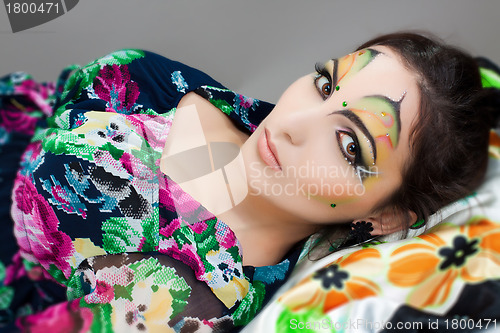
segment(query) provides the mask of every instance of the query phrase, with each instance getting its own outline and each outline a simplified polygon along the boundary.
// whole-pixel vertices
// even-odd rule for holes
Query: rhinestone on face
[[[337,207],[336,206],[336,204],[332,203],[330,206],[333,208]]]
[[[336,91],[339,91],[340,90],[340,86],[337,85],[335,88]]]
[[[345,100],[342,104],[343,107],[346,107],[347,106],[347,102]]]
[[[402,94],[399,100],[400,101],[404,98],[407,92],[406,89]]]

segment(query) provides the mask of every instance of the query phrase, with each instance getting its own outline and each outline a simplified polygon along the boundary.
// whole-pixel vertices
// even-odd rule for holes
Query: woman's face
[[[420,97],[415,74],[406,69],[397,54],[387,47],[374,46],[325,63],[316,68],[317,72],[304,76],[293,83],[283,94],[273,110],[242,147],[250,191],[248,195],[259,195],[283,211],[313,224],[351,221],[357,219],[369,218],[377,204],[389,197],[401,184],[404,164],[409,158],[409,136],[411,125],[417,115]],[[375,233],[382,232],[375,227]]]

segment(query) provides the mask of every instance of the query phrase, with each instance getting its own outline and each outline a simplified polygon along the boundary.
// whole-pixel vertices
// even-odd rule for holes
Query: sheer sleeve
[[[234,328],[228,309],[214,294],[205,283],[197,280],[193,270],[187,265],[169,256],[156,253],[128,253],[91,257],[82,262],[69,286],[68,293],[76,297],[72,300],[54,305],[43,312],[20,318],[16,324],[24,331],[35,331],[45,329],[55,332],[60,328],[60,332],[77,331],[108,331],[119,332],[167,330],[172,327],[173,331],[194,332],[204,327],[212,331],[227,332]]]
[[[239,129],[249,134],[253,132],[265,117],[271,112],[275,105],[264,101],[239,94],[228,89],[220,88],[208,85],[204,85],[195,90],[196,93],[205,98],[216,107],[229,116]]]

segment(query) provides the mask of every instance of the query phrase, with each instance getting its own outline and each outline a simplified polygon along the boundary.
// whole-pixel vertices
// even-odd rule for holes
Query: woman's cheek
[[[354,178],[349,169],[345,171],[331,171],[330,177],[319,177],[299,182],[298,186],[304,189],[304,195],[307,200],[314,200],[320,202],[325,205],[331,206],[334,208],[339,205],[354,202],[364,195],[365,191],[364,185],[355,176]]]

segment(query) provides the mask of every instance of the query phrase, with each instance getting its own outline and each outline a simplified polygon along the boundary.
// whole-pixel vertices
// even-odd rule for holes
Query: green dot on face
[[[337,85],[335,88],[336,91],[339,91],[340,90],[340,86]]]
[[[336,206],[336,204],[331,204],[330,206],[333,208],[337,207]]]
[[[345,100],[342,104],[343,107],[346,107],[347,106],[347,102]]]

